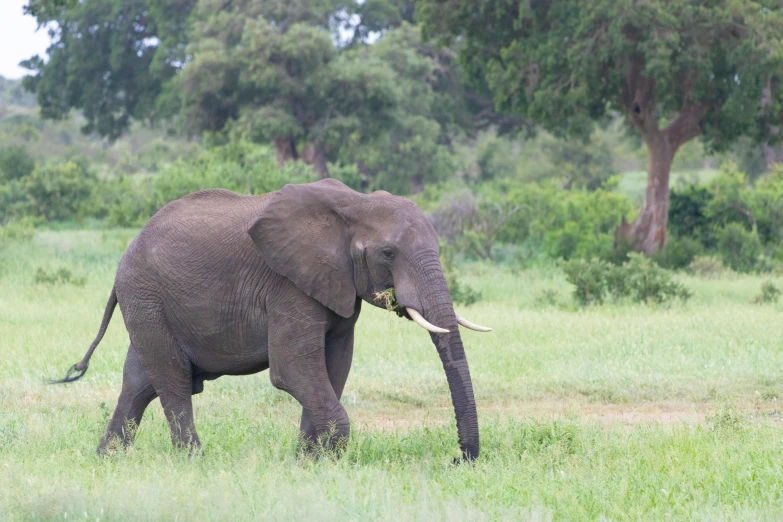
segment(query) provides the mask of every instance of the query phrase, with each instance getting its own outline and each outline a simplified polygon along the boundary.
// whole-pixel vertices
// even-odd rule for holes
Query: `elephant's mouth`
[[[381,307],[386,308],[387,311],[395,313],[400,317],[411,319],[407,312],[406,307],[400,305],[397,299],[394,287],[390,286],[383,291],[375,293],[374,296],[375,300]]]

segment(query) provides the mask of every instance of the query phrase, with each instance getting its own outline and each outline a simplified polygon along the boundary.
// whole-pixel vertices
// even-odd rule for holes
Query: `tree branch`
[[[663,131],[667,136],[670,142],[674,147],[678,147],[701,134],[701,121],[706,116],[707,108],[702,104],[698,102],[686,102],[678,115]]]

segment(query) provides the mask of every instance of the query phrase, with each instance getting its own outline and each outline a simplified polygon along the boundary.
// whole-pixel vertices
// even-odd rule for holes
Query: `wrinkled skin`
[[[158,396],[170,424],[174,445],[200,448],[194,422],[191,396],[204,390],[204,382],[225,375],[245,375],[269,369],[271,382],[297,399],[303,407],[300,427],[305,440],[313,442],[331,430],[330,443],[350,436],[349,420],[340,400],[351,365],[355,327],[363,300],[381,307],[374,294],[393,286],[399,305],[417,310],[430,322],[451,332],[430,335],[442,362],[450,388],[463,458],[472,459],[479,455],[479,433],[471,379],[452,304],[439,261],[437,235],[421,211],[409,200],[382,192],[366,195],[353,191],[337,181],[328,179],[305,185],[289,185],[276,192],[258,196],[242,196],[223,190],[204,190],[170,203],[158,212],[132,242],[121,260],[100,333],[82,362],[71,368],[81,376],[111,317],[114,306],[118,301],[130,338],[119,402],[98,449],[103,453],[114,439],[129,444],[133,432],[124,428],[130,420],[138,426],[147,405]]]

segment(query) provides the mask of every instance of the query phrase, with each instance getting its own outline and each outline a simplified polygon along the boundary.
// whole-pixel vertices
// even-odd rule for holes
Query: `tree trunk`
[[[323,179],[329,177],[326,155],[323,145],[316,143],[308,143],[303,147],[302,154],[302,158],[305,163],[312,165],[315,171],[319,175],[319,179]]]
[[[423,177],[420,173],[409,177],[409,188],[410,194],[417,194],[423,191],[424,185]]]
[[[669,202],[669,182],[672,163],[677,146],[673,145],[667,134],[660,132],[647,140],[648,156],[648,180],[644,205],[636,219],[626,230],[626,240],[630,241],[634,247],[648,255],[665,246],[667,239],[667,233]]]
[[[295,142],[292,137],[288,137],[284,138],[279,138],[274,140],[274,144],[276,152],[277,166],[281,167],[288,162],[297,159],[297,155]]]

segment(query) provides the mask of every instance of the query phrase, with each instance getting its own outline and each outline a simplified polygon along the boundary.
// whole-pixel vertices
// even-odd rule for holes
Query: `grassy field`
[[[127,335],[117,315],[82,381],[66,386],[45,386],[45,379],[60,376],[81,357],[97,331],[116,265],[133,231],[40,232],[32,243],[8,245],[0,253],[0,520],[292,520],[308,518],[328,520],[778,520],[783,518],[783,326],[781,305],[750,305],[763,279],[737,276],[714,280],[681,277],[695,295],[689,304],[656,309],[634,305],[577,310],[570,303],[570,289],[557,269],[539,269],[517,273],[480,265],[465,268],[464,279],[484,292],[484,299],[463,314],[495,328],[493,334],[463,333],[474,381],[481,429],[482,456],[474,465],[451,465],[458,448],[445,377],[429,338],[418,328],[387,313],[366,307],[358,327],[354,364],[343,399],[354,429],[345,458],[314,462],[296,457],[295,449],[300,408],[290,396],[271,387],[267,374],[224,378],[206,384],[205,392],[195,397],[196,423],[206,451],[204,457],[189,457],[171,448],[166,422],[156,400],[148,410],[133,449],[101,460],[93,453],[119,395]],[[38,267],[51,272],[63,267],[86,280],[85,286],[34,283]],[[546,290],[556,296],[554,305],[540,300]]]

